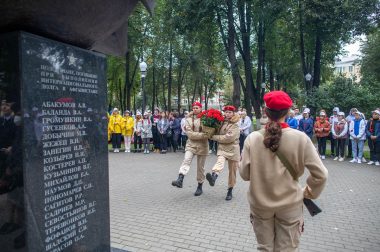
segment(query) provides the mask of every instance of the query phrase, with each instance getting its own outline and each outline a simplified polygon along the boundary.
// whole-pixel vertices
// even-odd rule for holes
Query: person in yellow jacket
[[[128,153],[130,152],[131,142],[132,137],[134,129],[134,120],[132,116],[130,116],[130,111],[126,110],[124,113],[123,122],[122,134],[124,137],[125,148],[125,152]]]
[[[108,136],[108,143],[111,139],[111,132],[109,127],[109,123],[110,115],[108,111],[107,113],[107,120],[108,128],[107,126]]]
[[[121,139],[123,123],[123,119],[121,115],[119,114],[119,110],[116,108],[114,108],[111,116],[110,116],[108,128],[109,128],[111,135],[112,144],[114,152],[119,152],[119,150],[121,147]]]

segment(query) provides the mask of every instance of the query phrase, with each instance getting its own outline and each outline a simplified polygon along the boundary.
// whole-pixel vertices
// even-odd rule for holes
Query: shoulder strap
[[[278,151],[274,152],[276,155],[280,160],[286,168],[291,175],[295,181],[298,181],[298,178],[297,173],[291,164],[282,153],[277,150]],[[264,129],[259,130],[259,132],[263,137],[264,135]]]

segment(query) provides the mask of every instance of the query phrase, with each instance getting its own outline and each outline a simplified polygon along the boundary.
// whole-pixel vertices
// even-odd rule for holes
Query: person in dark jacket
[[[158,108],[157,107],[154,111],[154,113],[152,116],[152,131],[153,137],[154,153],[159,153],[160,151],[160,136],[157,128],[157,124],[160,119],[160,112]]]
[[[160,148],[161,154],[166,154],[167,150],[167,134],[169,126],[169,122],[166,115],[166,112],[162,111],[164,112],[161,112],[161,117],[160,119],[157,123],[157,129],[159,133],[160,139]]]
[[[299,130],[305,133],[311,139],[313,135],[313,121],[310,117],[310,111],[308,108],[304,108],[306,109],[303,112],[303,118],[300,120],[299,125]]]
[[[170,137],[170,141],[169,142],[173,149],[173,153],[174,151],[175,153],[178,148],[178,140],[180,136],[181,132],[181,126],[180,121],[178,118],[178,113],[176,112],[172,112],[169,116],[169,130],[173,131]]]
[[[380,114],[380,110],[376,110],[372,112],[372,117],[368,122],[366,126],[366,133],[368,141],[368,145],[370,150],[370,160],[367,164],[369,165],[374,164],[377,166],[380,166],[380,119],[379,121]]]

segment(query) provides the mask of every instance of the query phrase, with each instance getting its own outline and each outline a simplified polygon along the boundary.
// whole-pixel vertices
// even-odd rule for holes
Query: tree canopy
[[[346,82],[333,75],[333,65],[335,57],[340,53],[343,44],[351,41],[355,36],[363,34],[369,35],[363,50],[363,81],[350,89],[365,87],[360,94],[365,96],[369,86],[380,82],[379,55],[380,36],[378,25],[380,4],[378,0],[341,1],[337,0],[236,0],[208,0],[198,1],[176,0],[158,0],[152,17],[140,6],[130,18],[128,39],[129,50],[124,58],[108,57],[108,66],[109,104],[122,108],[137,109],[141,108],[142,94],[146,94],[147,108],[159,107],[168,110],[190,109],[190,104],[195,100],[201,100],[207,107],[209,99],[224,93],[223,101],[236,105],[246,107],[250,115],[252,107],[257,117],[261,117],[262,95],[269,90],[284,90],[289,92],[298,103],[303,103],[315,109],[324,104],[329,106],[340,102],[335,85],[339,85]],[[144,59],[149,66],[143,93],[141,89],[141,79],[138,63]],[[304,79],[307,74],[311,75],[311,81]],[[187,99],[185,106],[180,104],[182,99]],[[355,100],[361,104],[359,98]]]

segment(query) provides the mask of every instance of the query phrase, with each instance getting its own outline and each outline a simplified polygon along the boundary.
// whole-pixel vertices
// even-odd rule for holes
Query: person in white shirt
[[[294,108],[294,114],[295,114],[294,118],[297,119],[298,123],[298,127],[299,125],[300,120],[304,117],[303,116],[302,113],[301,115],[299,109],[298,108]]]
[[[334,125],[334,124],[338,122],[338,114],[340,111],[341,110],[337,107],[334,107],[333,110],[333,115],[330,116],[329,121],[329,122],[331,126],[331,131],[329,136],[330,140],[331,148],[331,157],[334,158],[335,158],[336,140],[333,136],[332,133],[332,129]]]
[[[244,142],[247,136],[249,135],[251,127],[252,122],[250,118],[247,116],[246,111],[243,111],[240,113],[241,117],[239,122],[240,134],[239,142],[240,148],[240,153],[241,153],[243,148]]]
[[[187,138],[186,129],[185,131],[186,121],[187,117],[188,119],[189,112],[187,111],[184,112],[184,116],[181,120],[181,141],[183,148],[183,153],[185,153],[185,149]]]

